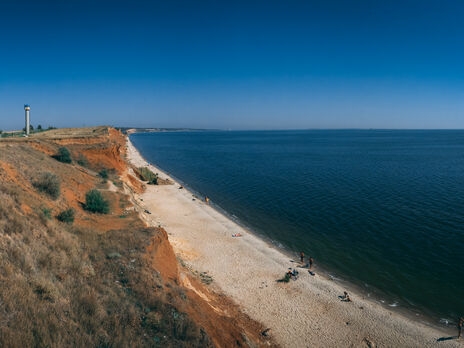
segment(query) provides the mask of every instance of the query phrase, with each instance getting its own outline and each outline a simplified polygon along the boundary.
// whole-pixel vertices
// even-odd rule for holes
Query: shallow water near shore
[[[252,229],[280,246],[297,254],[302,250],[333,276],[354,284],[366,295],[370,294],[392,308],[405,308],[432,318],[435,323],[446,320],[451,324],[464,312],[464,281],[464,234],[462,230],[464,219],[464,131],[408,131],[316,130],[318,131],[177,132],[140,133],[131,135],[131,140],[146,159],[177,178],[200,194],[209,197],[213,202]]]

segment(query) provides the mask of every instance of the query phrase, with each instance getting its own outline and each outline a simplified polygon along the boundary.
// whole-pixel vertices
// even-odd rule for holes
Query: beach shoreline
[[[356,293],[351,293],[352,286],[340,284],[321,275],[315,267],[316,275],[312,276],[286,253],[260,238],[219,211],[185,188],[179,189],[180,184],[176,180],[146,161],[140,154],[127,137],[127,153],[130,162],[137,167],[146,166],[164,178],[170,178],[174,185],[153,186],[149,185],[144,193],[138,196],[139,201],[151,214],[143,216],[149,224],[165,228],[177,256],[190,268],[200,272],[205,272],[213,278],[213,287],[238,303],[244,312],[271,329],[272,336],[283,346],[295,347],[316,346],[368,346],[372,343],[378,346],[400,346],[405,347],[445,345],[451,347],[464,346],[462,340],[448,339],[438,342],[440,338],[452,337],[453,332],[428,325],[388,310],[379,304]],[[277,282],[289,268],[300,271],[298,280],[287,283]],[[340,298],[348,287],[353,302],[344,302]]]

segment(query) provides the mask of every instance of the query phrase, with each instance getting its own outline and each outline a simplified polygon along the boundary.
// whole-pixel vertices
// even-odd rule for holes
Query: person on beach
[[[308,261],[309,269],[312,269],[312,266],[314,261],[312,257],[309,257]]]
[[[304,252],[300,252],[300,258],[302,265],[304,262],[304,255],[305,257]]]
[[[280,281],[283,281],[287,283],[291,280],[289,279],[292,279],[292,271],[290,270],[288,270],[286,274],[285,273],[285,277]]]
[[[461,337],[462,329],[464,322],[464,317],[460,317],[458,323],[458,340]]]
[[[342,300],[346,302],[351,302],[351,298],[350,298],[348,293],[345,291],[344,292],[344,296],[343,294]]]
[[[207,195],[205,198],[205,201],[208,205],[209,201],[209,197]]]

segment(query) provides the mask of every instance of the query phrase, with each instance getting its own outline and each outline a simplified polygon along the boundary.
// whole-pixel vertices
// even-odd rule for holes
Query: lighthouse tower
[[[27,136],[29,135],[30,127],[30,118],[29,114],[30,110],[30,105],[26,104],[24,105],[25,115],[25,132]]]

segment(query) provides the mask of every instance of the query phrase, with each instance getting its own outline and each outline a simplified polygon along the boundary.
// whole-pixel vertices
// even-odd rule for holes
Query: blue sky
[[[464,1],[248,1],[99,1],[75,0],[23,2],[19,0],[0,3],[0,130],[23,128],[25,103],[31,104],[31,121],[33,125],[64,127],[100,125],[151,127],[177,127],[243,129],[357,128],[464,128]]]

